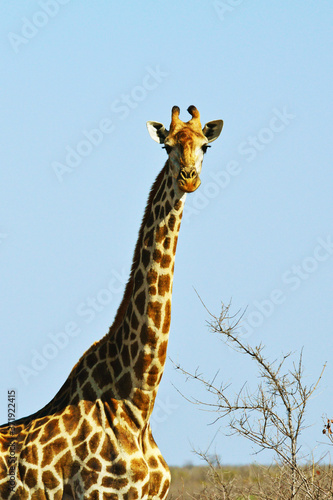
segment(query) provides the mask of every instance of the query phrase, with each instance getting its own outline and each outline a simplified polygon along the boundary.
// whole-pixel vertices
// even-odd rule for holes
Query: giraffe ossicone
[[[191,118],[187,123],[179,120],[179,107],[173,106],[169,131],[159,122],[147,121],[148,132],[155,141],[164,145],[169,157],[151,189],[135,248],[130,276],[113,323],[106,335],[88,349],[74,367],[56,396],[42,409],[31,415],[0,427],[0,500],[143,500],[165,500],[171,483],[169,469],[153,438],[149,423],[157,392],[164,371],[171,316],[171,300],[176,247],[186,194],[199,188],[203,156],[209,144],[219,136],[223,125],[222,120],[215,120],[201,127],[199,112],[193,105],[188,108]]]

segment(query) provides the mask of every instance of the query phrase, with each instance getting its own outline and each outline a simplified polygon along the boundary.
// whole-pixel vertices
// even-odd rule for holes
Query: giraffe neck
[[[22,420],[28,421],[59,411],[67,405],[76,405],[81,401],[101,401],[109,406],[111,412],[116,413],[120,402],[126,406],[126,410],[138,427],[144,427],[148,420],[152,411],[157,391],[164,369],[171,316],[171,301],[175,255],[180,224],[186,195],[179,190],[169,170],[168,160],[152,186],[135,249],[130,277],[114,321],[107,335],[88,349],[74,367],[67,380],[50,403],[36,413]]]
[[[130,278],[126,288],[123,300],[118,310],[114,323],[108,335],[108,349],[111,372],[115,377],[115,388],[120,398],[129,400],[149,415],[152,410],[156,394],[164,369],[171,316],[171,301],[175,255],[180,224],[186,195],[179,190],[169,171],[168,161],[154,183],[149,198],[136,245]]]

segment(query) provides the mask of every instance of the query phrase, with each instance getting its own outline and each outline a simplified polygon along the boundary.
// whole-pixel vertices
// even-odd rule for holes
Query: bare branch
[[[300,449],[299,439],[304,426],[304,414],[309,400],[318,387],[326,367],[326,362],[316,382],[308,388],[303,382],[303,349],[297,360],[293,362],[291,370],[286,368],[286,360],[290,358],[293,353],[287,353],[272,362],[267,359],[264,354],[264,345],[260,344],[253,347],[245,342],[237,330],[242,317],[236,319],[239,314],[231,315],[229,311],[230,304],[225,307],[222,303],[221,314],[217,317],[211,313],[197,294],[201,302],[210,316],[208,323],[209,329],[220,336],[221,340],[236,351],[246,356],[254,361],[258,369],[258,373],[261,380],[255,391],[251,392],[246,382],[242,386],[235,395],[231,395],[231,384],[216,386],[219,369],[211,381],[207,380],[197,369],[194,374],[177,365],[174,366],[185,375],[187,379],[195,380],[204,386],[211,395],[215,398],[215,402],[203,402],[195,398],[185,399],[215,413],[215,422],[227,416],[229,417],[228,426],[232,434],[243,436],[258,447],[258,452],[265,450],[270,450],[290,472],[289,480],[290,492],[290,499],[295,499],[301,491],[311,499],[319,498],[317,494],[320,489],[316,482],[310,480],[299,463]],[[333,435],[331,427],[333,420],[328,420],[323,431],[333,444]]]

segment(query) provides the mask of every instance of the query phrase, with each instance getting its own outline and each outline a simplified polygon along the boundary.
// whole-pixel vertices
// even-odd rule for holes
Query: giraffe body
[[[171,300],[175,254],[186,194],[195,190],[200,184],[201,163],[207,143],[217,139],[222,127],[222,121],[209,122],[202,131],[198,111],[192,105],[189,109],[193,119],[186,123],[179,120],[179,108],[174,107],[169,132],[158,122],[147,122],[148,129],[154,140],[164,144],[168,154],[168,159],[151,190],[136,245],[130,277],[113,324],[108,332],[102,339],[91,346],[74,367],[66,381],[54,398],[42,409],[30,416],[0,427],[0,500],[128,500],[132,499],[161,500],[166,498],[170,483],[169,469],[152,436],[149,422],[165,363],[171,315]],[[8,473],[14,463],[15,488],[10,486]],[[15,450],[14,462],[10,461],[10,448]]]

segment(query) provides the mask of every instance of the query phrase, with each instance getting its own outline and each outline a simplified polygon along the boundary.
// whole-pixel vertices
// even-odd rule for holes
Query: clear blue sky
[[[18,418],[36,411],[53,397],[84,350],[104,335],[113,319],[128,274],[138,230],[150,186],[165,160],[165,152],[149,138],[145,124],[148,119],[169,124],[171,106],[180,105],[182,119],[188,120],[186,108],[193,103],[201,111],[202,122],[223,118],[224,131],[205,156],[200,190],[188,197],[176,258],[172,324],[168,355],[189,371],[198,368],[209,378],[219,369],[220,382],[231,383],[236,392],[246,379],[254,387],[257,381],[254,367],[211,335],[206,328],[207,314],[196,296],[195,288],[211,311],[218,315],[221,301],[233,303],[234,310],[247,308],[244,318],[244,330],[250,344],[264,343],[271,358],[304,348],[305,382],[314,382],[326,360],[328,365],[316,396],[309,402],[303,444],[305,453],[316,447],[319,454],[327,449],[321,442],[322,414],[333,416],[332,305],[333,238],[332,215],[333,172],[332,167],[332,83],[333,7],[330,1],[230,1],[134,2],[4,1],[0,5],[1,116],[0,249],[0,327],[1,331],[0,396],[1,422],[7,421],[6,393],[11,388],[17,389]],[[206,399],[205,390],[187,382],[168,360],[152,422],[156,439],[169,464],[199,463],[191,448],[206,449],[221,428],[210,450],[218,453],[224,463],[247,463],[255,459],[270,461],[269,455],[253,457],[250,444],[224,435],[226,422],[209,426],[215,416],[200,411],[181,397],[174,386],[186,395]]]

